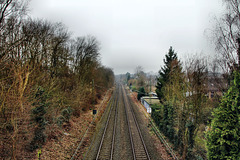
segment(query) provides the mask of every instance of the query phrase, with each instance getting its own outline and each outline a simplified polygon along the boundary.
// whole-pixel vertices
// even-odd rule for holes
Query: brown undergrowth
[[[13,123],[5,124],[0,129],[0,159],[15,159],[19,160],[24,159],[42,159],[46,160],[59,159],[70,159],[76,149],[84,134],[91,122],[93,118],[92,110],[87,110],[83,111],[77,116],[71,116],[68,122],[64,122],[60,128],[56,123],[46,124],[45,126],[44,135],[46,135],[46,141],[42,147],[33,151],[29,147],[35,134],[36,129],[38,126],[34,123],[32,123],[32,119],[31,114],[29,114],[31,108],[31,104],[25,104],[25,106],[29,105],[28,110],[24,110],[24,112],[18,112],[18,115],[15,115],[16,118],[11,122]],[[108,101],[112,94],[112,90],[108,90],[103,97],[97,100],[97,104],[95,106],[98,111],[98,117],[100,117],[104,111]],[[86,146],[89,146],[87,137],[81,148],[81,152],[84,152]],[[95,119],[98,120],[99,118]]]
[[[58,129],[53,130],[52,137],[49,137],[49,139],[45,146],[42,148],[41,153],[41,159],[49,160],[52,159],[71,159],[71,158],[83,136],[91,123],[93,119],[93,117],[92,110],[89,110],[82,113],[81,113],[79,117],[74,117],[68,122],[70,123],[64,123],[63,125],[63,129],[60,130]],[[107,106],[107,103],[111,96],[112,91],[110,91],[106,93],[105,100],[104,98],[98,99],[97,103],[94,107],[99,111],[98,116],[100,117],[104,111],[106,106]],[[80,148],[79,152],[85,153],[84,152],[89,144],[89,138],[87,137],[84,141],[83,145]],[[77,157],[80,158],[82,157]]]

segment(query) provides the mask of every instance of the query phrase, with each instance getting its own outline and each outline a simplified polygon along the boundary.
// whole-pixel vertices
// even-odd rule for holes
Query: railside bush
[[[215,109],[213,113],[213,118],[210,129],[207,133],[207,141],[208,159],[211,160],[228,159],[232,159],[236,160],[239,159],[240,155],[240,99],[240,73],[236,72],[234,74],[234,78],[228,91],[224,96],[221,101],[221,103],[218,108]]]
[[[34,151],[36,149],[41,148],[44,144],[46,140],[46,136],[44,132],[46,123],[45,117],[46,111],[46,107],[47,109],[48,105],[46,102],[47,98],[47,94],[45,92],[44,88],[40,87],[39,86],[36,93],[35,93],[33,106],[35,106],[32,111],[32,119],[36,125],[36,127],[34,131],[34,137],[30,143],[29,148],[30,151]]]

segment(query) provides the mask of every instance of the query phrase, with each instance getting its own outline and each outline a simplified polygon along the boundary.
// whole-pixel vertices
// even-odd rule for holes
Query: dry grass
[[[41,158],[46,160],[55,159],[61,160],[62,159],[70,159],[71,157],[74,153],[79,143],[88,127],[93,119],[92,110],[87,110],[89,111],[83,112],[81,113],[79,117],[74,117],[70,120],[68,124],[67,123],[63,124],[63,128],[62,130],[58,130],[57,128],[53,130],[54,132],[50,138],[47,143],[41,151],[42,153]],[[110,91],[106,97],[105,102],[101,108],[100,113],[98,114],[99,118],[104,111],[107,104],[106,102],[107,102],[111,95]],[[89,144],[89,138],[86,138],[83,147],[80,148],[80,152],[84,152]],[[95,104],[96,109],[100,108],[102,100],[104,99],[100,99],[96,105]]]
[[[60,159],[70,159],[88,127],[91,122],[93,117],[92,110],[81,111],[80,116],[72,116],[68,123],[64,122],[61,129],[57,124],[53,123],[47,123],[44,132],[47,137],[46,142],[42,149],[38,149],[32,152],[30,151],[29,146],[34,136],[34,131],[36,127],[36,123],[33,123],[31,119],[31,111],[32,107],[31,104],[25,104],[24,112],[15,112],[19,114],[14,115],[15,119],[9,122],[9,124],[1,123],[3,124],[0,128],[0,159],[38,159],[38,153],[42,152],[41,153],[40,158],[45,160]],[[104,111],[108,100],[111,96],[111,92],[108,92],[105,99],[105,102],[99,111],[98,117],[100,117]],[[103,100],[103,98],[97,100],[96,109],[100,108],[101,103]],[[81,149],[83,153],[86,148],[85,148],[89,143],[87,138],[86,141]],[[1,117],[0,121],[4,121],[3,117]]]

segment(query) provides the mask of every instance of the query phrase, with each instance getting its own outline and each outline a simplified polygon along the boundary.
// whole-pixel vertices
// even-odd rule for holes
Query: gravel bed
[[[123,101],[122,91],[119,87],[119,95],[118,114],[118,118],[116,132],[115,146],[114,155],[113,159],[133,159],[130,142],[130,139],[128,130],[127,121],[126,117],[124,104]]]
[[[122,93],[121,89],[117,88],[120,91],[118,92],[115,91],[114,93],[118,93],[119,98],[118,105],[117,120],[116,133],[114,146],[114,150],[113,159],[133,159],[130,141],[127,123],[126,115],[125,110]],[[148,127],[148,122],[140,109],[135,104],[129,96],[129,98],[130,102],[133,107],[134,112],[137,120],[139,124],[142,134],[144,140],[151,159],[157,160],[162,158],[153,142],[155,142],[155,140],[153,139],[151,134],[153,134]],[[98,123],[96,127],[96,130],[92,139],[92,144],[91,144],[87,153],[85,153],[86,155],[84,159],[95,159],[100,143],[101,139],[104,129],[108,116],[111,106],[112,105],[108,105],[104,114],[102,118]],[[114,102],[109,102],[109,104],[113,103]]]
[[[161,156],[158,151],[153,142],[156,141],[152,138],[152,134],[153,134],[148,126],[148,121],[142,112],[141,112],[139,107],[135,105],[135,104],[129,96],[129,98],[130,102],[133,108],[133,110],[135,114],[137,120],[143,137],[145,143],[151,159],[156,160],[162,160]]]

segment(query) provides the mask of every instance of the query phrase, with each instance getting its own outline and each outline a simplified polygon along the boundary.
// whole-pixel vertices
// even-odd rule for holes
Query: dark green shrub
[[[71,116],[73,111],[71,107],[66,107],[68,108],[63,109],[61,115],[64,117],[65,121],[65,122],[69,122],[69,120]]]
[[[133,86],[131,87],[132,91],[137,91],[136,86]]]
[[[232,159],[236,160],[239,159],[240,155],[240,73],[234,72],[234,80],[233,80],[229,89],[222,99],[221,102],[220,106],[214,110],[213,114],[213,118],[210,129],[207,133],[207,141],[208,159],[211,160]]]
[[[66,108],[61,111],[61,115],[57,117],[57,124],[58,126],[62,126],[63,123],[66,122],[68,123],[70,118],[71,118],[72,112],[73,114],[73,109],[70,107],[68,107]]]
[[[140,100],[142,96],[143,97],[146,93],[144,87],[140,87],[138,91],[137,99]]]
[[[29,149],[30,151],[34,151],[34,150],[42,147],[46,141],[46,136],[44,132],[46,123],[45,117],[46,111],[47,106],[48,108],[48,104],[46,103],[47,97],[47,95],[42,87],[38,87],[34,97],[33,97],[35,102],[32,105],[36,107],[32,109],[32,120],[36,123],[36,127],[34,133],[34,137],[30,143]]]
[[[167,126],[169,125],[168,116],[168,105],[164,105],[163,110],[163,126],[161,130],[162,130],[165,135],[167,135],[168,130]]]
[[[167,133],[166,135],[173,144],[174,141],[174,136],[175,132],[174,127],[174,117],[173,119],[174,110],[172,105],[167,105],[168,114],[167,115],[167,122],[168,120],[167,129]]]

